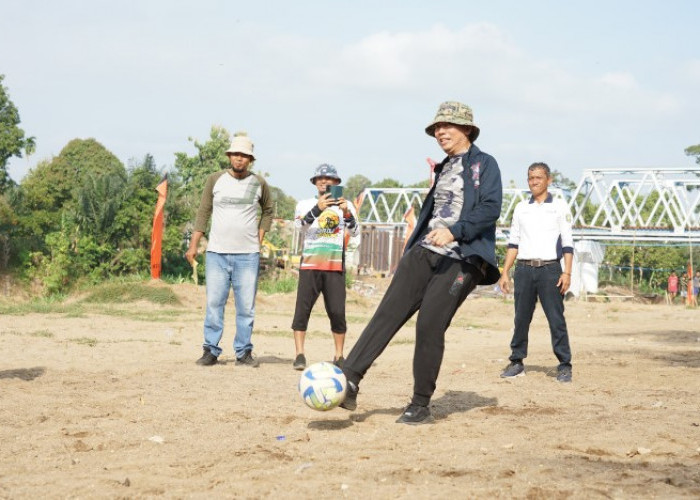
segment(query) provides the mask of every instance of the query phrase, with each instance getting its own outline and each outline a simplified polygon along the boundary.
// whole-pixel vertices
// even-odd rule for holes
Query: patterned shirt
[[[435,188],[433,214],[428,224],[429,230],[452,227],[459,219],[464,201],[464,190],[462,154],[451,158],[444,167],[439,177]],[[436,253],[460,260],[463,258],[460,251],[458,242],[454,241],[442,247],[432,245],[424,237],[420,245]]]
[[[302,230],[303,248],[300,270],[344,271],[344,255],[346,244],[346,236],[356,236],[360,230],[356,220],[356,213],[352,203],[348,201],[348,208],[351,214],[349,218],[344,218],[342,210],[336,206],[330,206],[322,212],[318,209],[316,197],[298,202],[295,212],[295,226]]]

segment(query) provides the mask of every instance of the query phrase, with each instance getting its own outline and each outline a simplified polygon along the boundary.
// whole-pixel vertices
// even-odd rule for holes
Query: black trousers
[[[329,318],[332,332],[338,334],[345,334],[347,329],[345,311],[346,294],[345,281],[345,271],[300,270],[299,277],[295,310],[292,326],[293,331],[306,331],[312,310],[320,294],[322,293],[326,312]]]
[[[552,347],[560,367],[571,366],[571,353],[566,322],[564,316],[564,301],[559,289],[556,285],[561,275],[562,270],[559,262],[545,266],[535,267],[524,265],[517,265],[514,274],[514,290],[515,308],[514,333],[511,343],[511,361],[521,361],[527,357],[529,329],[538,298],[548,321],[550,330]]]
[[[445,333],[456,311],[470,293],[483,278],[482,270],[471,264],[437,254],[420,246],[415,246],[406,253],[400,261],[394,276],[383,298],[373,316],[349,354],[343,366],[347,379],[358,385],[373,362],[377,359],[400,328],[418,311],[413,367],[414,385],[412,403],[427,406],[434,392],[443,357]]]

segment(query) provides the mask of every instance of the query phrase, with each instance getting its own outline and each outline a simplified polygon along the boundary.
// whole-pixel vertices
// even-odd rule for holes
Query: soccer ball
[[[307,367],[302,373],[299,381],[298,388],[299,393],[306,405],[315,410],[326,411],[335,408],[344,400],[347,384],[346,378],[341,369],[329,362],[318,362]]]

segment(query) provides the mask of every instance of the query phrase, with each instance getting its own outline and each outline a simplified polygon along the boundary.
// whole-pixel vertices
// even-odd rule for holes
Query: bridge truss
[[[661,244],[675,242],[700,242],[700,167],[683,168],[615,169],[589,169],[584,171],[580,182],[573,190],[549,189],[553,196],[563,198],[570,207],[575,240],[615,241],[647,241]],[[407,226],[406,214],[412,207],[416,216],[429,189],[413,188],[368,188],[360,196],[358,211],[363,224],[384,227]],[[513,211],[518,202],[529,198],[530,194],[528,189],[506,188],[504,192],[501,215],[498,221],[498,239],[506,239]]]

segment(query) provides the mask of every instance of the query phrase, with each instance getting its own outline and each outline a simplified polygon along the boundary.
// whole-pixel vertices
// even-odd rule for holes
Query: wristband
[[[562,274],[566,275],[571,276],[571,273],[566,272],[562,272]]]

